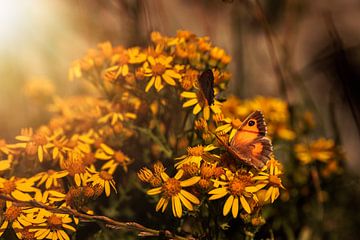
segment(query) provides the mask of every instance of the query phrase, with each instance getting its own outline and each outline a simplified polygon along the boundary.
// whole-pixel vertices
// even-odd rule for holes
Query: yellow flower
[[[236,119],[226,118],[224,119],[222,119],[223,125],[217,127],[215,131],[224,134],[230,132],[229,139],[229,141],[233,138],[237,131],[240,127],[242,123],[239,119],[235,118]]]
[[[256,181],[260,184],[265,184],[264,187],[269,185],[269,187],[266,191],[264,199],[265,202],[271,199],[271,203],[273,203],[278,197],[280,195],[279,188],[281,188],[285,189],[286,188],[282,185],[282,181],[280,177],[282,173],[282,172],[280,168],[281,164],[276,160],[274,159],[270,159],[266,164],[263,169],[259,172],[257,176],[253,177],[252,179]]]
[[[139,50],[141,49],[137,47],[133,47],[128,49],[128,53],[130,60],[129,58],[129,63],[134,64],[138,64],[143,62],[147,59],[147,55]]]
[[[12,161],[13,163],[13,157],[14,159],[13,155],[9,154],[11,155],[8,155],[8,158],[3,160],[0,160],[0,171],[4,171],[10,169],[11,167]]]
[[[126,119],[132,119],[132,120],[136,119],[136,114],[128,112],[124,113],[116,112],[111,112],[98,119],[98,122],[101,123],[105,123],[109,121],[110,120],[111,125],[114,125],[120,121],[124,121]]]
[[[216,181],[220,186],[210,191],[209,194],[212,195],[208,200],[214,200],[222,198],[228,196],[225,202],[223,209],[223,215],[226,216],[231,210],[233,218],[237,218],[241,206],[246,212],[250,214],[252,210],[247,199],[251,198],[256,200],[256,196],[252,193],[254,193],[262,188],[264,184],[260,185],[258,184],[256,185],[252,179],[250,174],[241,174],[233,176],[228,176],[227,182]]]
[[[23,143],[17,143],[16,146],[20,148],[25,148],[26,153],[29,155],[33,155],[37,154],[39,161],[42,162],[44,158],[44,154],[48,154],[48,150],[47,149],[52,146],[49,142],[49,138],[45,133],[41,132],[40,132],[33,134],[33,132],[31,128],[24,133],[18,136],[16,136],[16,140],[23,141]]]
[[[316,160],[323,162],[327,162],[333,158],[334,158],[335,154],[334,150],[335,146],[335,142],[331,139],[327,139],[321,138],[306,144],[296,144],[294,148],[297,158],[304,164],[308,164]]]
[[[36,221],[40,221],[42,223],[37,224],[28,231],[34,232],[36,239],[51,239],[56,240],[54,239],[65,240],[70,240],[67,230],[74,232],[77,230],[70,224],[74,221],[70,216],[66,214],[53,213],[43,210],[45,211],[40,211]]]
[[[110,196],[111,188],[114,189],[115,192],[117,192],[115,185],[115,182],[112,176],[112,173],[106,171],[102,171],[98,172],[94,170],[88,168],[89,172],[90,172],[93,174],[87,181],[92,183],[92,186],[94,186],[98,184],[103,188],[105,189],[105,193],[107,197]]]
[[[1,155],[1,154],[8,155],[10,152],[10,150],[5,140],[4,139],[0,139],[0,157]]]
[[[30,194],[28,193],[35,193],[39,191],[41,191],[40,190],[34,187],[33,188],[34,182],[30,180],[32,179],[16,179],[15,177],[11,177],[8,181],[8,179],[0,178],[0,192],[7,195],[14,197],[16,199],[24,201],[31,200],[32,198]]]
[[[77,151],[70,151],[68,155],[68,159],[66,159],[61,167],[66,170],[69,176],[73,177],[76,186],[85,186],[87,182],[87,180],[90,174],[87,170],[83,161],[83,154]]]
[[[193,147],[188,147],[187,150],[187,154],[177,158],[175,159],[180,161],[175,164],[175,166],[178,170],[183,165],[189,163],[196,163],[199,168],[202,161],[208,161],[219,160],[220,158],[219,156],[214,154],[210,154],[209,152],[217,148],[216,146],[210,144],[204,147],[205,146],[200,145]]]
[[[10,224],[15,231],[16,231],[16,229],[32,225],[31,221],[26,217],[23,211],[23,208],[19,206],[14,205],[11,201],[6,201],[6,209],[2,214],[2,222],[0,228],[0,237],[1,237]]]
[[[198,198],[189,192],[183,189],[183,188],[187,187],[192,186],[200,180],[200,176],[196,176],[185,180],[180,180],[184,172],[180,169],[175,176],[171,178],[164,172],[162,172],[161,176],[163,183],[161,187],[154,188],[147,191],[147,195],[154,195],[161,194],[161,197],[156,207],[156,211],[160,211],[160,208],[163,213],[167,207],[170,200],[171,200],[172,211],[175,217],[181,218],[183,213],[183,209],[182,205],[186,207],[190,211],[194,211],[193,205],[195,204],[197,205],[201,203]]]
[[[37,186],[39,186],[45,183],[45,187],[46,189],[50,189],[52,187],[59,187],[60,185],[58,181],[60,179],[68,175],[70,173],[67,171],[59,171],[49,170],[46,172],[39,173],[33,177],[32,178],[34,182],[37,182]]]
[[[107,161],[102,167],[103,170],[108,169],[110,173],[114,173],[117,167],[120,165],[124,168],[125,171],[127,171],[127,165],[129,165],[131,161],[129,157],[127,156],[121,151],[120,150],[116,151],[109,147],[104,144],[102,144],[100,149],[96,150],[95,157],[98,159],[103,160],[107,160]]]
[[[215,99],[213,105],[209,106],[207,100],[201,92],[199,89],[198,91],[194,92],[187,92],[185,91],[181,93],[181,97],[186,98],[186,102],[184,102],[183,107],[183,108],[192,107],[193,105],[193,113],[194,115],[198,115],[202,110],[203,112],[203,116],[206,121],[210,118],[210,113],[211,111],[215,113],[216,114],[221,112],[221,103],[219,102]]]
[[[65,135],[63,135],[63,131],[56,131],[50,138],[49,150],[52,152],[52,159],[58,161],[59,161],[60,165],[63,163],[66,153],[70,151],[72,149],[68,147],[67,146],[67,145],[69,141]]]
[[[163,81],[172,86],[173,86],[177,85],[174,79],[181,79],[181,75],[175,71],[174,70],[172,65],[171,64],[173,58],[171,57],[159,56],[161,57],[154,58],[150,55],[147,60],[147,62],[145,62],[143,66],[145,74],[145,76],[150,77],[151,77],[150,80],[146,86],[145,90],[147,93],[154,84],[156,90],[159,92],[164,86],[162,82]]]

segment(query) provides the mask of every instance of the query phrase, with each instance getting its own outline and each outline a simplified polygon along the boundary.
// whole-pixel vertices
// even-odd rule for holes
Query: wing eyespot
[[[248,126],[254,126],[255,125],[255,121],[251,120],[248,122]]]

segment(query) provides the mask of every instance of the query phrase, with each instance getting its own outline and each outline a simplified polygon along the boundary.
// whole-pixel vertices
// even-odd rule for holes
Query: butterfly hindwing
[[[209,106],[213,104],[214,102],[214,77],[213,73],[211,69],[208,69],[201,73],[201,74],[199,78],[199,82],[200,88],[204,96],[207,100]]]
[[[255,111],[248,116],[242,123],[238,130],[231,141],[229,146],[226,146],[227,150],[235,157],[245,163],[258,169],[262,168],[265,162],[269,159],[272,152],[272,145],[270,140],[265,137],[267,131],[265,122],[263,114],[259,111]]]

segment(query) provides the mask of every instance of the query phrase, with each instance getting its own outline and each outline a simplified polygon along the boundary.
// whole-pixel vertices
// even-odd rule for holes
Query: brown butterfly
[[[244,120],[231,141],[229,145],[222,140],[219,136],[215,134],[220,143],[222,144],[231,155],[242,162],[259,170],[263,167],[267,160],[269,160],[271,155],[273,151],[271,142],[266,136],[267,129],[263,114],[259,110],[252,113]]]
[[[199,82],[201,91],[204,96],[207,100],[209,106],[211,106],[214,102],[214,77],[213,73],[211,69],[208,69],[201,73],[198,80]]]

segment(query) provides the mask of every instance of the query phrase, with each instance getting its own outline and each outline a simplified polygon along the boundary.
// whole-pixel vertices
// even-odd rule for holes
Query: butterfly
[[[273,150],[271,142],[266,136],[267,130],[265,120],[262,112],[257,110],[252,113],[248,116],[246,118],[238,129],[233,138],[230,142],[230,146],[227,142],[226,144],[216,133],[215,135],[219,141],[226,149],[232,156],[244,163],[259,170],[263,167],[267,160],[269,160]]]
[[[213,73],[211,69],[208,69],[201,73],[198,80],[199,82],[201,91],[207,101],[209,106],[211,106],[214,102],[214,77]]]

